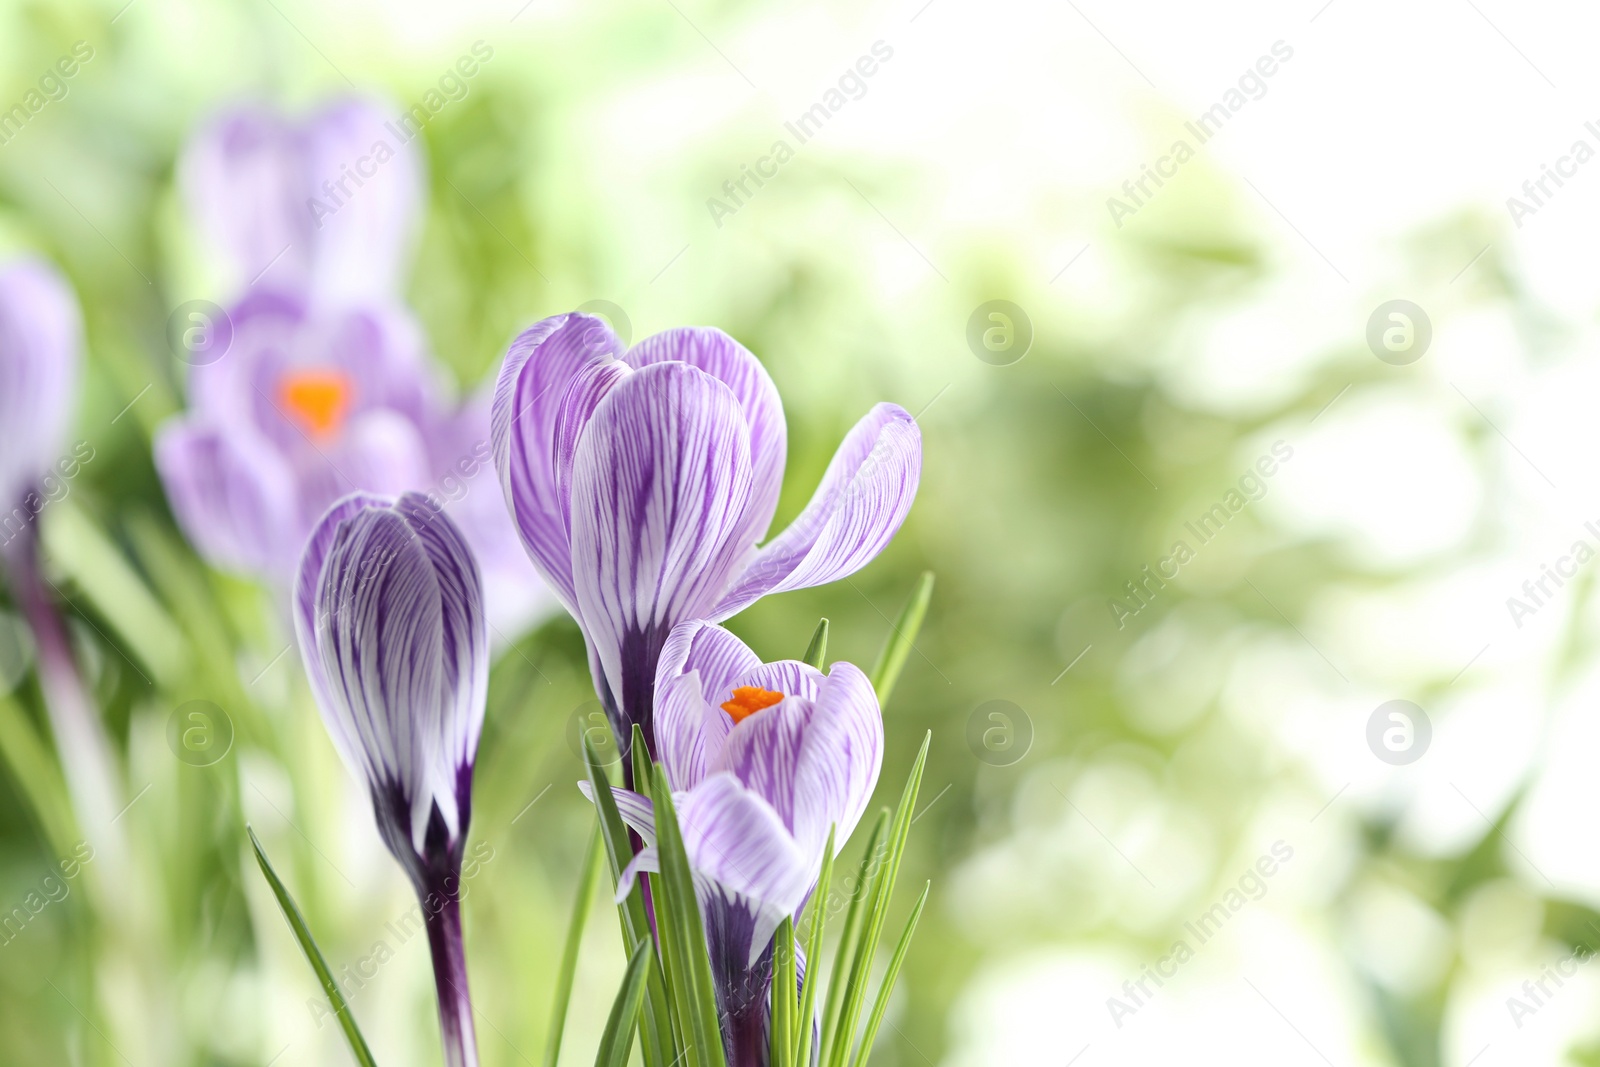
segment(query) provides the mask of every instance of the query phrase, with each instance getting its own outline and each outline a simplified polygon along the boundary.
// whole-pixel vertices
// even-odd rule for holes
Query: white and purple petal
[[[181,416],[160,427],[154,442],[154,460],[170,505],[188,540],[209,560],[220,567],[237,572],[283,574],[293,567],[292,553],[303,521],[294,473],[266,442],[258,440],[247,427],[225,431],[207,421]]]
[[[759,551],[717,607],[714,618],[726,618],[766,595],[832,582],[852,574],[876,557],[889,543],[909,512],[919,482],[921,459],[920,433],[912,416],[894,404],[878,404],[858,422],[842,442],[810,502],[792,524]]]
[[[541,573],[570,610],[576,613],[567,500],[557,484],[566,485],[566,475],[558,476],[556,466],[556,427],[572,381],[593,365],[618,359],[626,348],[602,319],[577,313],[546,318],[521,334],[511,345],[497,381],[493,407],[491,438],[502,491],[528,553]]]
[[[595,410],[573,458],[571,501],[572,559],[583,563],[572,574],[577,611],[603,670],[605,685],[623,722],[643,723],[648,739],[657,658],[675,623],[705,615],[745,556],[745,548],[736,541],[751,483],[748,434],[734,395],[724,383],[680,362],[650,365],[620,380]]]

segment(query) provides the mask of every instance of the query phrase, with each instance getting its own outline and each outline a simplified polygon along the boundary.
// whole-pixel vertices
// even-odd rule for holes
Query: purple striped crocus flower
[[[659,737],[653,711],[658,658],[669,633],[682,621],[725,619],[765,595],[831,582],[859,570],[887,545],[911,507],[920,474],[920,434],[912,416],[894,404],[878,404],[846,435],[810,502],[789,527],[759,548],[775,512],[785,463],[786,427],[778,392],[760,362],[740,344],[716,329],[682,328],[652,336],[630,349],[598,318],[572,312],[544,320],[515,339],[502,368],[494,401],[493,445],[506,500],[533,562],[585,632],[595,685],[623,745],[638,722],[654,755]]]
[[[188,143],[178,171],[185,198],[206,244],[228,274],[235,292],[255,283],[290,291],[313,291],[334,299],[388,298],[397,293],[416,232],[422,199],[424,166],[409,134],[395,125],[396,110],[362,98],[346,96],[297,121],[264,106],[238,106],[218,114]]]
[[[664,644],[656,683],[657,741],[677,811],[687,856],[695,871],[730,1067],[764,1067],[768,1063],[773,934],[785,915],[797,919],[819,877],[830,828],[838,851],[859,823],[879,778],[884,730],[877,696],[866,674],[848,662],[835,662],[826,674],[796,660],[765,663],[726,629],[698,621],[677,625]],[[625,896],[638,872],[659,870],[651,802],[633,792],[618,789],[619,811],[647,843],[623,874],[618,900]]]
[[[472,776],[485,708],[489,659],[481,577],[471,551],[456,524],[417,492],[390,498],[357,492],[341,499],[321,518],[306,545],[294,588],[294,617],[299,646],[323,719],[342,758],[367,785],[382,838],[411,880],[422,905],[434,966],[447,1067],[475,1067],[477,1056],[462,937],[459,896],[464,844],[470,819]]]

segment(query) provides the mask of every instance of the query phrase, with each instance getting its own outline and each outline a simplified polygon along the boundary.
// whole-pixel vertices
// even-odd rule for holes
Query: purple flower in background
[[[819,876],[831,827],[837,852],[862,818],[882,767],[883,729],[879,704],[869,679],[853,664],[836,662],[826,674],[796,660],[763,664],[749,648],[723,628],[694,621],[675,628],[664,645],[656,685],[657,742],[677,810],[688,859],[695,872],[731,1067],[754,1067],[767,1064],[773,934],[784,916],[798,917]],[[652,804],[634,792],[616,790],[622,815],[649,844],[626,869],[618,895],[625,895],[638,871],[657,871]]]
[[[490,577],[488,613],[496,632],[515,634],[542,608],[547,596],[527,568],[489,471],[489,393],[454,404],[413,320],[393,305],[316,306],[299,297],[267,292],[247,297],[231,314],[232,341],[224,359],[189,369],[190,410],[159,429],[154,456],[174,511],[191,542],[215,565],[260,577],[286,590],[302,545],[319,517],[339,497],[357,490],[390,494],[422,489],[459,520]]]
[[[367,783],[381,836],[412,881],[423,907],[432,952],[447,1065],[475,1065],[477,1058],[462,939],[459,902],[463,849],[470,818],[472,775],[485,708],[489,659],[480,573],[457,525],[419,494],[406,493],[395,499],[357,492],[338,501],[320,520],[306,545],[294,587],[294,618],[299,645],[324,722],[344,761]]]
[[[0,520],[7,541],[20,532],[15,509],[26,503],[28,508],[21,521],[30,524],[39,509],[25,499],[54,465],[63,448],[75,404],[82,344],[82,321],[76,299],[64,279],[49,265],[36,259],[22,259],[0,266],[0,429]]]
[[[764,595],[836,581],[860,569],[885,547],[909,512],[920,474],[920,435],[912,416],[893,404],[878,404],[846,435],[809,504],[787,529],[758,549],[776,510],[785,461],[786,429],[780,398],[764,368],[750,352],[718,329],[684,328],[657,334],[628,350],[601,320],[575,312],[543,320],[515,339],[502,368],[494,400],[493,449],[506,499],[530,556],[585,633],[594,681],[623,746],[637,722],[653,749],[660,739],[653,720],[657,660],[669,633],[681,621],[725,619]]]
[[[393,297],[409,260],[421,204],[424,172],[420,154],[410,145],[411,135],[394,125],[395,110],[361,98],[339,99],[297,123],[263,106],[238,107],[218,115],[189,143],[180,165],[180,180],[192,214],[208,246],[226,265],[236,291],[259,282],[276,289],[317,293],[331,300]]]

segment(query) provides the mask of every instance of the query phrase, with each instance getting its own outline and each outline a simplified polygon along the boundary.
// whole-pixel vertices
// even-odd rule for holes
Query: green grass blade
[[[290,893],[274,871],[253,829],[247,825],[247,831],[259,865],[271,887],[283,914],[309,963],[317,976],[349,1043],[356,1062],[363,1067],[377,1067],[375,1062],[344,998]]]
[[[546,1067],[557,1067],[577,965],[583,930],[587,922],[605,856],[598,824],[585,854],[580,881],[560,964],[544,1063]]]
[[[680,1053],[671,1022],[669,999],[660,961],[651,951],[651,965],[647,970],[641,1045],[647,1067],[667,1067],[677,1061]],[[600,837],[610,866],[611,886],[615,886],[633,853],[628,830],[618,811],[609,780],[590,741],[584,738],[584,749],[600,827]],[[647,918],[641,885],[637,883],[618,909],[625,947],[630,954],[642,944],[655,942]]]
[[[797,992],[794,930],[792,919],[786,915],[775,932],[770,1028],[771,1050],[771,1067],[793,1067],[794,1037],[797,1009]]]
[[[626,1067],[641,1007],[652,947],[648,942],[641,942],[633,951],[623,981],[614,1003],[599,1045],[595,1062],[596,1067]]]
[[[809,1067],[812,1043],[817,989],[820,984],[823,930],[826,922],[835,856],[834,851],[836,826],[831,828],[825,849],[823,866],[809,912],[811,928],[806,959],[806,977],[803,996],[796,1019],[798,1044],[794,1062],[799,1067]]]
[[[680,1015],[685,1021],[691,1067],[695,1062],[712,1067],[726,1067],[709,954],[692,873],[683,842],[670,789],[664,772],[658,764],[654,769],[652,786],[661,874],[651,882],[662,890],[656,898],[658,922],[670,915],[673,947],[673,968],[678,986],[687,999],[681,1003]]]
[[[889,815],[888,810],[882,810],[876,819],[857,873],[857,878],[833,965],[819,1043],[819,1063],[826,1065],[836,1042],[835,1035],[843,1009],[848,976],[853,962],[853,952],[863,920],[863,907],[882,868],[881,856]]]
[[[877,884],[860,943],[857,948],[844,1011],[829,1062],[835,1067],[843,1067],[851,1047],[864,998],[873,960],[885,921],[909,831],[931,740],[930,731],[925,737],[908,779],[894,817],[881,876]]]
[[[807,664],[817,669],[822,669],[825,657],[830,625],[829,620],[825,617],[820,620],[812,636],[802,660]]]
[[[930,602],[934,584],[934,574],[930,571],[922,574],[910,599],[900,613],[870,674],[871,679],[881,706],[887,704],[924,620]]]
[[[19,705],[6,695],[0,695],[0,757],[29,802],[53,852],[58,855],[70,853],[79,839],[65,783],[56,760]]]
[[[898,943],[878,993],[856,1056],[852,1061],[852,1067],[866,1067],[876,1035],[885,1014],[892,991],[909,949],[912,937],[927,900],[931,886],[931,881],[925,886],[912,912]]]

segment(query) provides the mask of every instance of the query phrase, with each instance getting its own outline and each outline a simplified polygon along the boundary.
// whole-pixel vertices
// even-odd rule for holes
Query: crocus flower
[[[159,429],[154,456],[174,512],[189,539],[212,563],[287,590],[299,550],[320,515],[338,498],[353,491],[395,494],[408,490],[427,491],[458,518],[490,578],[487,614],[498,635],[512,636],[543,609],[549,598],[528,570],[490,471],[489,392],[454,403],[414,321],[403,310],[382,304],[332,306],[266,290],[247,297],[230,315],[232,340],[224,358],[189,368],[190,409]]]
[[[882,768],[883,730],[879,704],[869,679],[850,662],[833,663],[827,675],[797,660],[765,663],[722,627],[691,621],[674,628],[663,647],[656,684],[657,739],[690,864],[694,867],[730,1067],[765,1067],[768,1058],[773,933],[785,915],[797,919],[819,876],[830,828],[834,830],[836,849],[843,846],[863,815]],[[618,897],[626,895],[637,872],[658,870],[651,802],[631,792],[618,789],[619,811],[650,846],[636,855],[624,874]]]
[[[411,879],[423,908],[436,977],[442,1035],[449,1067],[475,1065],[477,1058],[458,903],[463,852],[470,816],[472,774],[485,710],[488,656],[481,576],[458,526],[417,492],[395,498],[359,493],[342,498],[320,520],[306,545],[295,584],[294,613],[299,645],[324,722],[345,763],[367,784],[382,839]]]
[[[398,111],[361,98],[343,98],[298,121],[261,106],[235,107],[216,116],[189,143],[180,164],[180,181],[191,212],[210,251],[229,274],[234,292],[259,282],[271,288],[341,299],[387,298],[395,294],[408,264],[422,197],[424,166],[412,143],[414,131],[395,124]]]
[[[749,351],[718,329],[672,329],[627,348],[601,319],[574,313],[543,320],[514,340],[502,369],[494,401],[493,450],[508,504],[532,560],[584,631],[596,688],[624,745],[638,722],[654,755],[658,737],[652,720],[657,661],[670,630],[683,621],[725,619],[767,594],[832,582],[859,570],[886,546],[912,506],[920,471],[920,435],[912,416],[894,404],[877,404],[844,438],[811,501],[787,529],[758,549],[776,510],[785,460],[786,430],[781,401],[767,372]]]
[[[67,435],[74,414],[84,335],[79,305],[65,279],[50,265],[30,257],[0,266],[0,568],[29,627],[37,650],[38,678],[79,829],[92,836],[103,858],[97,868],[113,879],[122,874],[126,850],[115,822],[121,804],[109,737],[79,670],[68,633],[40,565],[37,522],[53,494],[43,488],[47,479],[75,475],[82,450],[65,455]]]

